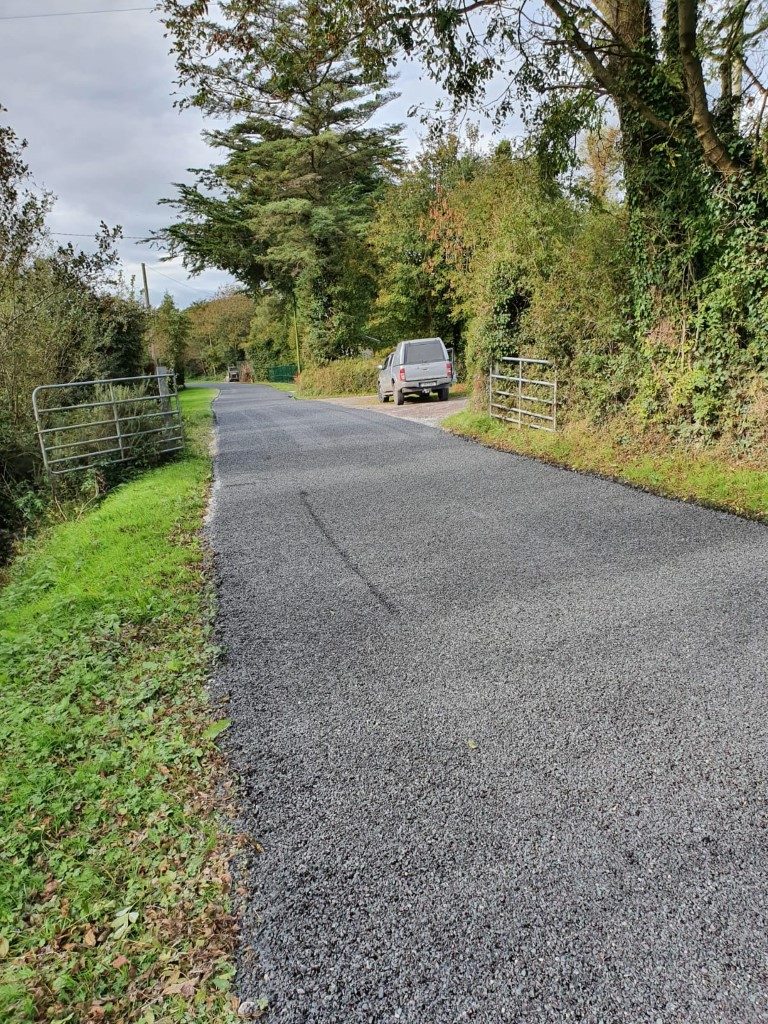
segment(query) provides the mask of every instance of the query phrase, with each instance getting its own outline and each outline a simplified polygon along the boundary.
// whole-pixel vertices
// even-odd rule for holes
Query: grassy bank
[[[213,721],[203,686],[211,667],[210,598],[199,532],[210,478],[209,439],[213,391],[194,390],[182,396],[189,442],[185,458],[150,471],[116,489],[99,506],[78,519],[44,532],[18,558],[0,595],[0,791],[0,1020],[17,1023],[34,1021],[121,1022],[225,1021],[233,1014],[230,994],[232,928],[226,910],[226,862],[212,790],[224,781],[213,737],[224,725]]]
[[[466,411],[446,419],[442,425],[455,434],[473,439],[498,449],[536,458],[561,466],[608,476],[662,495],[698,502],[751,517],[768,520],[768,468],[757,463],[739,463],[727,460],[720,453],[678,448],[662,438],[625,436],[620,429],[599,429],[577,424],[567,426],[555,434],[515,427],[493,419],[486,414]]]

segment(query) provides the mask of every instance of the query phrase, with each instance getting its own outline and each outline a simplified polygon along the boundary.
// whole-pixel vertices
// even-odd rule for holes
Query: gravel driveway
[[[375,396],[348,396],[328,399],[331,403],[347,408],[369,409],[399,418],[425,423],[436,426],[446,417],[465,410],[468,404],[468,399],[459,395],[451,395],[447,402],[440,402],[435,395],[425,399],[407,397],[402,406],[396,406],[392,400],[381,404]]]
[[[768,530],[763,526],[489,450],[414,422],[323,402],[298,402],[270,388],[224,386],[215,406],[218,422],[217,482],[211,527],[219,585],[219,633],[227,653],[217,684],[230,695],[232,728],[223,736],[241,785],[243,821],[264,852],[253,856],[244,905],[238,986],[243,999],[267,997],[275,1024],[602,1022],[606,1024],[764,1022],[768,1020],[767,676]]]

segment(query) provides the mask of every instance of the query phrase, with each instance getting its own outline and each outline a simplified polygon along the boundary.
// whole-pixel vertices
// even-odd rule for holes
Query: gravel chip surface
[[[432,395],[427,399],[407,396],[402,406],[398,406],[391,400],[381,404],[375,396],[346,396],[327,399],[331,403],[348,408],[370,409],[397,418],[411,420],[437,426],[447,417],[465,410],[469,403],[463,395],[451,394],[448,400],[444,402],[439,401],[436,395]]]
[[[227,654],[216,684],[229,695],[232,724],[224,743],[240,783],[243,821],[264,852],[252,858],[243,915],[238,986],[243,1000],[267,998],[275,1024],[573,1022],[652,1023],[768,1022],[767,678],[768,530],[760,525],[483,448],[418,423],[322,402],[298,402],[271,388],[224,386],[215,406],[218,423],[217,477],[211,526],[219,586],[219,634]]]

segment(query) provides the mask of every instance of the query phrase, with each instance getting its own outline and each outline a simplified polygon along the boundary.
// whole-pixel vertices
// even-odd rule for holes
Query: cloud
[[[187,167],[209,164],[212,153],[201,139],[202,119],[196,112],[179,113],[173,106],[173,65],[159,20],[154,11],[3,21],[0,48],[4,84],[0,101],[8,109],[7,120],[29,144],[26,156],[37,181],[59,197],[48,223],[53,232],[93,235],[102,219],[111,226],[121,224],[126,235],[143,236],[167,223],[173,212],[157,204],[159,199],[173,195],[172,182],[188,180]],[[158,269],[182,282],[178,284],[150,272],[150,291],[158,301],[166,288],[183,305],[211,294],[231,278],[216,270],[190,279],[178,261]],[[123,0],[18,0],[3,6],[3,16],[132,6]],[[138,272],[140,262],[159,263],[160,251],[126,238],[119,246],[127,277]],[[88,246],[88,238],[76,238],[72,241]]]
[[[158,15],[153,10],[1,21],[0,62],[4,72],[0,102],[8,109],[7,120],[29,143],[27,158],[37,180],[59,196],[49,221],[52,232],[94,234],[100,222],[122,226],[126,235],[144,236],[166,224],[173,215],[169,208],[156,205],[161,198],[174,195],[173,183],[190,179],[186,168],[206,166],[214,157],[200,136],[204,121],[197,111],[179,112],[173,105],[174,66]],[[213,269],[191,279],[178,261],[155,269],[177,279],[177,284],[150,271],[150,285],[154,301],[167,289],[183,306],[211,294],[231,277]],[[441,90],[425,76],[416,63],[402,63],[397,87],[402,96],[376,116],[379,122],[405,122],[408,108],[415,103],[435,103]],[[1,11],[5,19],[18,15],[139,6],[143,0],[6,0]],[[158,263],[159,251],[127,238],[119,245],[126,275],[138,274],[140,262]],[[412,152],[417,151],[423,130],[417,121],[407,125],[406,140]],[[87,247],[88,239],[72,238]]]

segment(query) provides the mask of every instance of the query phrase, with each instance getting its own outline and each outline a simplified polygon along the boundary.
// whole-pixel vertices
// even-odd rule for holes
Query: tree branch
[[[585,59],[597,82],[613,97],[620,100],[634,109],[645,120],[671,138],[680,139],[680,134],[673,124],[660,116],[633,92],[623,89],[619,81],[600,59],[595,49],[584,36],[572,16],[559,0],[544,0],[545,4],[557,17],[570,36],[574,46]]]
[[[678,0],[680,54],[684,79],[693,125],[702,148],[706,162],[724,177],[731,178],[741,172],[741,166],[730,154],[715,129],[711,112],[709,108],[701,60],[697,52],[697,0]]]

